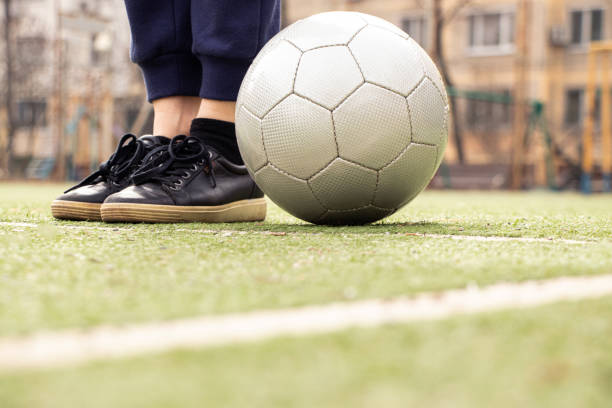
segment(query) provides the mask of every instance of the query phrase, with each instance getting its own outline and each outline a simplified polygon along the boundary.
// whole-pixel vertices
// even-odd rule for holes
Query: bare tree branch
[[[460,12],[463,8],[469,5],[474,1],[472,0],[459,0],[452,9],[449,10],[449,12],[442,16],[440,23],[444,25],[452,21]]]
[[[425,9],[426,7],[424,1],[425,0],[415,0],[416,5],[418,8]]]
[[[445,16],[443,12],[444,8],[442,4],[446,0],[432,0],[433,13],[432,14],[433,37],[432,46],[432,54],[437,63],[444,81],[449,88],[454,87],[454,82],[450,73],[450,68],[446,60],[444,38],[443,33],[447,23],[458,14],[461,9],[469,4],[472,0],[459,0],[451,10],[450,13]],[[455,95],[450,95],[450,107],[452,115],[453,134],[455,141],[455,146],[458,160],[462,165],[465,161],[464,145],[461,126],[459,121],[457,120],[458,112]]]

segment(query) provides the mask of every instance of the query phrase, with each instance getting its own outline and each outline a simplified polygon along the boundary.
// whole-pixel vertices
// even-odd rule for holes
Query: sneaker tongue
[[[145,146],[145,147],[149,148],[162,145],[166,145],[169,143],[170,139],[166,137],[162,136],[145,135],[141,137],[140,136],[139,140],[142,141]]]

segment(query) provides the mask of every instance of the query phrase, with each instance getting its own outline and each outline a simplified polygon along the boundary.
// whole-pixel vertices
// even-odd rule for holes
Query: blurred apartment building
[[[13,98],[15,131],[13,157],[22,172],[33,157],[57,157],[61,148],[75,166],[86,167],[109,155],[117,137],[129,129],[143,104],[144,92],[139,71],[129,60],[130,33],[122,0],[11,0],[11,9]],[[1,76],[7,75],[4,62],[0,67]],[[2,15],[2,25],[7,19]]]
[[[85,168],[108,155],[117,137],[131,129],[138,116],[142,119],[144,91],[139,71],[129,60],[130,35],[123,0],[12,0],[13,56],[15,115],[18,126],[14,149],[16,157],[57,156],[57,151],[63,149],[78,166]],[[433,4],[440,3],[444,16],[451,17],[443,32],[443,48],[450,76],[459,92],[483,92],[508,98],[515,94],[517,79],[516,75],[518,11],[521,0],[284,0],[283,17],[285,25],[313,14],[331,10],[355,10],[377,15],[399,25],[427,50],[432,50],[433,26]],[[612,28],[612,0],[527,0],[526,37],[525,86],[528,99],[544,103],[548,127],[556,140],[576,162],[579,156],[580,134],[586,109],[587,51],[590,43],[610,39]],[[458,96],[455,105],[467,163],[509,163],[514,129],[514,112],[511,104]],[[446,158],[450,163],[457,162],[456,148],[452,136]],[[58,102],[63,113],[62,120],[58,122]],[[4,64],[0,64],[0,76],[4,74]],[[61,127],[63,144],[58,141]]]
[[[607,40],[612,36],[612,0],[528,0],[525,20],[517,22],[520,0],[438,0],[445,16],[453,15],[443,33],[444,53],[454,85],[461,91],[482,91],[511,96],[516,88],[516,29],[522,23],[526,24],[526,95],[533,101],[542,101],[545,105],[548,127],[556,139],[577,159],[582,122],[586,111],[585,90],[587,79],[587,51],[590,43]],[[466,159],[470,163],[493,162],[509,163],[514,119],[512,105],[460,98],[457,102],[457,118],[464,132]],[[291,22],[318,12],[332,10],[353,10],[377,15],[399,25],[427,50],[431,51],[433,0],[287,0],[285,15],[287,21]],[[452,161],[456,158],[452,144],[446,157]]]

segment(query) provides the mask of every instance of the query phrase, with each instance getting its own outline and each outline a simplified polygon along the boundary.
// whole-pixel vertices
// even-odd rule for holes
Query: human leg
[[[190,122],[197,114],[200,102],[198,97],[201,86],[201,63],[192,53],[191,0],[125,0],[132,36],[131,59],[141,67],[146,87],[148,99],[154,105],[154,134],[172,136],[188,133]]]
[[[251,62],[266,42],[280,30],[280,0],[231,0],[220,2],[213,0],[193,0],[191,5],[193,48],[193,52],[202,63],[202,84],[200,90],[201,102],[197,117],[191,126],[191,134],[198,137],[235,163],[242,164],[233,124],[235,120],[236,98],[244,76]]]
[[[125,0],[132,33],[132,45],[131,54],[132,60],[142,68],[149,100],[154,102],[155,119],[154,134],[173,136],[179,133],[188,133],[191,120],[197,113],[200,104],[199,91],[201,83],[201,68],[199,60],[191,54],[191,33],[190,0]],[[131,176],[147,153],[168,143],[169,139],[162,136],[155,137],[149,136],[138,139],[130,134],[121,139],[114,154],[94,172],[52,202],[52,214],[57,218],[79,220],[101,220],[100,207],[107,197],[125,188],[131,181]]]
[[[192,124],[189,138],[174,139],[163,160],[156,159],[149,164],[145,163],[134,176],[134,185],[108,198],[101,208],[103,221],[139,222],[175,222],[186,221],[209,222],[257,221],[265,219],[266,202],[260,189],[255,185],[241,159],[236,141],[234,122],[235,101],[243,78],[252,60],[263,45],[279,28],[279,0],[192,0],[191,6],[193,37],[193,51],[202,65],[201,87],[198,95],[202,98],[197,117]]]
[[[171,96],[153,100],[154,114],[153,133],[157,135],[168,135],[173,136],[181,134],[188,135],[193,118],[197,116],[198,111],[200,107],[201,98],[192,96]]]

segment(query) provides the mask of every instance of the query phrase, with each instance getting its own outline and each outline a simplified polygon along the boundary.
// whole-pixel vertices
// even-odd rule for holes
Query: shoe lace
[[[88,185],[95,184],[101,181],[110,181],[117,185],[124,179],[130,175],[134,168],[140,161],[144,152],[144,147],[142,142],[133,134],[126,134],[121,138],[115,151],[108,160],[100,165],[99,169],[90,174],[76,185],[64,192],[67,193],[78,188]]]
[[[132,176],[132,181],[137,185],[152,181],[157,181],[175,191],[179,189],[183,184],[185,180],[189,178],[203,167],[203,171],[207,174],[210,180],[212,187],[216,188],[216,182],[212,167],[211,154],[206,145],[197,138],[180,135],[173,138],[168,146],[161,146],[148,153],[143,160],[142,164]]]

